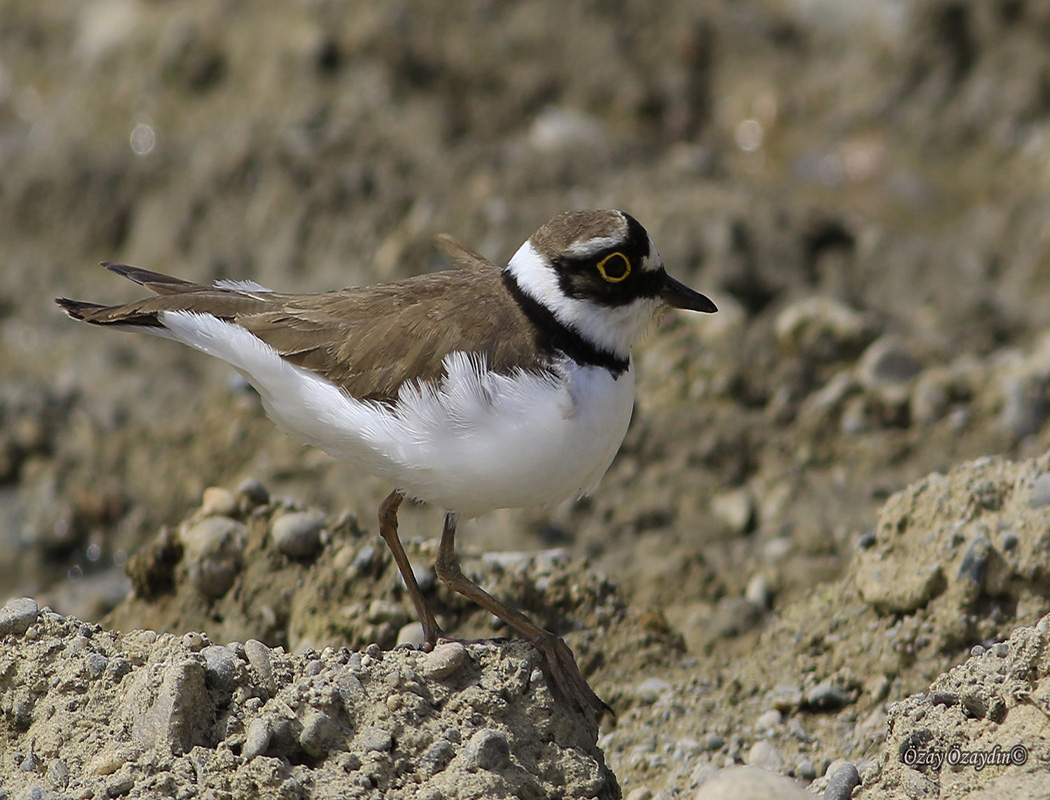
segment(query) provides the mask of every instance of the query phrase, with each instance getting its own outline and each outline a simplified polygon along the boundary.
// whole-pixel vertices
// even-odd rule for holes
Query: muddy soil
[[[867,2],[471,3],[450,9],[417,2],[289,5],[111,0],[81,6],[0,0],[0,598],[17,597],[0,650],[0,790],[82,797],[164,792],[159,776],[236,797],[284,783],[303,796],[335,796],[353,781],[363,795],[456,796],[460,773],[487,773],[493,782],[461,796],[547,795],[564,775],[563,791],[578,796],[691,797],[731,764],[756,765],[815,791],[851,791],[849,762],[868,797],[1023,792],[1047,757],[1045,640],[1050,372],[1048,231],[1050,15],[1039,3],[939,1],[913,7]],[[78,328],[52,306],[55,295],[116,302],[136,293],[96,265],[114,259],[201,280],[246,277],[283,290],[312,291],[402,277],[447,266],[432,240],[447,231],[499,263],[548,217],[569,207],[623,207],[647,226],[671,272],[718,302],[714,317],[668,316],[636,353],[640,389],[631,431],[609,473],[593,496],[563,507],[496,512],[460,528],[465,565],[482,583],[566,636],[596,689],[618,714],[595,728],[552,703],[527,648],[468,645],[451,679],[433,677],[406,645],[376,662],[406,672],[427,732],[407,741],[401,707],[383,722],[364,700],[324,693],[369,646],[411,641],[411,611],[376,535],[375,512],[390,486],[278,434],[238,375],[169,343]],[[447,629],[463,637],[506,636],[492,620],[431,585]],[[422,569],[432,562],[440,511],[405,506],[400,527]],[[1027,761],[975,768],[935,754],[993,751],[1025,746]],[[111,730],[136,742],[110,773],[89,772]],[[196,740],[169,733],[197,725],[174,709],[184,683],[211,727]],[[441,770],[419,773],[442,723],[461,732]],[[94,709],[82,737],[47,719],[88,697]],[[267,686],[245,650],[251,640],[277,654],[282,678]],[[273,526],[294,513],[309,544],[291,555]],[[456,714],[503,679],[513,682],[500,708]],[[283,732],[257,752],[244,746],[256,718]],[[546,715],[548,751],[545,762],[521,728]],[[355,744],[363,729],[387,731],[386,750]],[[246,771],[243,783],[210,783],[217,768]],[[235,677],[218,686],[205,651],[211,652]],[[137,696],[157,713],[139,724],[127,709]],[[120,658],[132,667],[125,676],[92,669]]]

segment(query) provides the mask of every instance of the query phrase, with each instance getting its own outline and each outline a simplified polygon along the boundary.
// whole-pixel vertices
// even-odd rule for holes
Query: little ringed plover
[[[712,301],[669,276],[647,231],[626,212],[568,211],[547,222],[522,245],[503,270],[446,236],[441,244],[460,268],[389,283],[314,294],[279,294],[251,281],[221,280],[209,287],[131,266],[106,262],[103,266],[144,286],[155,295],[126,305],[108,306],[59,298],[56,302],[73,318],[97,325],[147,332],[183,343],[232,364],[258,391],[267,414],[283,430],[338,457],[352,460],[396,486],[379,509],[380,532],[391,550],[423,626],[426,650],[443,635],[419,588],[397,534],[397,510],[406,495],[447,510],[435,570],[441,581],[504,621],[539,650],[556,691],[577,708],[607,709],[588,685],[565,641],[489,595],[461,572],[453,547],[457,521],[497,509],[552,504],[588,493],[605,473],[626,434],[634,399],[632,350],[662,306],[714,313]]]

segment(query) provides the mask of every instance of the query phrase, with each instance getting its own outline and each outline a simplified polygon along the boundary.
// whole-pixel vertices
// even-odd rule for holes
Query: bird
[[[610,710],[589,686],[565,641],[483,590],[462,573],[454,548],[458,521],[497,509],[548,506],[588,494],[607,471],[627,432],[635,398],[635,371],[631,352],[664,307],[710,313],[718,310],[712,300],[668,275],[650,235],[635,218],[620,210],[578,210],[561,213],[538,228],[502,268],[447,235],[438,238],[455,268],[384,283],[309,294],[279,293],[250,280],[219,280],[208,286],[128,265],[102,261],[104,267],[145,287],[153,296],[113,307],[61,297],[55,301],[70,317],[94,325],[149,333],[185,344],[233,365],[257,391],[267,415],[280,429],[339,458],[353,461],[395,487],[379,506],[379,532],[391,551],[423,629],[423,650],[430,650],[446,636],[424,598],[398,535],[397,511],[406,496],[446,511],[434,570],[447,586],[496,616],[539,651],[544,672],[555,693],[575,709],[599,715]]]

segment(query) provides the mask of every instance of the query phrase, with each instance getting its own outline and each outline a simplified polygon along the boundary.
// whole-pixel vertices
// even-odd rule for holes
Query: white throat
[[[660,298],[641,298],[627,305],[610,306],[566,296],[561,289],[556,272],[549,262],[527,241],[516,252],[506,268],[523,291],[552,312],[560,322],[573,328],[592,344],[625,359],[630,357],[631,348],[644,337],[653,318],[661,303]]]

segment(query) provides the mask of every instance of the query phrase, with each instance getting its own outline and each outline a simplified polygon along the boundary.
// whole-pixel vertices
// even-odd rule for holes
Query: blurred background
[[[499,550],[565,547],[600,564],[638,606],[658,609],[693,649],[754,626],[755,595],[784,600],[835,574],[887,495],[927,472],[987,453],[1026,457],[1048,449],[1050,265],[1050,5],[1032,0],[863,0],[711,0],[702,3],[623,0],[432,3],[104,0],[82,3],[0,0],[0,595],[33,594],[62,612],[97,620],[127,591],[123,562],[163,525],[175,526],[209,487],[258,478],[274,493],[336,514],[349,509],[368,528],[389,486],[278,434],[236,373],[172,343],[78,327],[53,305],[55,295],[105,302],[131,301],[139,290],[96,266],[113,259],[192,279],[249,278],[282,291],[316,291],[397,278],[446,267],[433,236],[447,231],[500,264],[546,219],[568,208],[622,207],[646,225],[671,272],[717,301],[718,315],[668,318],[638,352],[639,400],[626,445],[597,493],[580,504],[496,513],[461,528],[461,546]],[[414,508],[402,517],[403,536],[437,536],[441,512]]]

